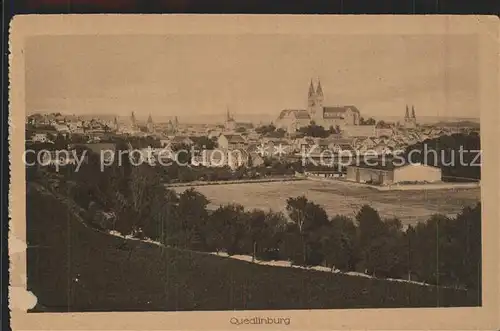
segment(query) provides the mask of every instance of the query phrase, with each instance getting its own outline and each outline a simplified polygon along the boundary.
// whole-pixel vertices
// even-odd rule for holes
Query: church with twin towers
[[[404,121],[404,127],[409,129],[416,128],[417,124],[416,119],[415,108],[412,104],[411,111],[411,115],[410,112],[408,105],[406,105],[406,111]]]
[[[347,126],[352,126],[359,125],[361,115],[359,109],[353,105],[337,105],[329,106],[325,105],[325,97],[323,88],[320,80],[318,79],[316,86],[311,78],[307,95],[306,108],[286,109],[281,111],[276,122],[277,127],[282,128],[291,133],[301,128],[309,125],[313,122],[314,124],[322,126],[327,129],[330,127],[338,127],[341,129]]]
[[[325,105],[325,94],[320,79],[317,80],[317,84],[311,79],[307,93],[306,108],[282,109],[276,121],[276,126],[285,130],[290,133],[296,132],[302,127],[306,127],[312,123],[319,125],[327,129],[331,127],[337,128],[343,131],[350,128],[355,129],[354,126],[360,126],[361,114],[358,108],[354,105]],[[411,105],[411,113],[407,104],[404,122],[404,127],[410,129],[416,128],[417,125],[415,111],[415,107]]]

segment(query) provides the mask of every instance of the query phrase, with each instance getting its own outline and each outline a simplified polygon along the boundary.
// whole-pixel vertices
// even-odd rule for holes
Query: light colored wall
[[[370,181],[379,183],[380,180],[382,180],[382,184],[388,185],[393,183],[394,176],[392,171],[386,171],[378,169],[358,168],[348,167],[346,176],[347,180],[356,181],[357,176],[356,173],[358,169],[360,174],[359,177],[359,182],[362,183],[368,182]],[[382,179],[380,176],[382,173]]]
[[[394,174],[394,183],[401,182],[409,181],[428,182],[436,182],[441,181],[441,169],[424,165],[410,165],[395,169]]]
[[[382,128],[377,128],[376,131],[376,135],[377,137],[384,136],[392,137],[393,135],[393,131],[392,129]]]
[[[356,181],[356,168],[350,167],[347,168],[346,179],[352,181]]]
[[[358,136],[359,137],[372,137],[376,135],[376,133],[375,126],[361,125],[348,125],[343,128],[343,134],[348,137]]]
[[[217,141],[218,141],[218,147],[223,149],[227,149],[228,147],[228,141],[226,137],[222,135],[220,136],[219,137]]]

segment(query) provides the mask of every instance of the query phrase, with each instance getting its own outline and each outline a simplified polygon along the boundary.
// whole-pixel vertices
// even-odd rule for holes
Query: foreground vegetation
[[[38,297],[37,311],[76,311],[203,310],[365,308],[476,306],[481,304],[477,291],[449,289],[326,273],[294,269],[263,266],[201,253],[162,247],[138,241],[127,240],[96,231],[85,218],[89,215],[65,195],[57,194],[58,189],[64,192],[58,182],[38,184],[38,180],[27,184],[28,289]]]
[[[360,271],[376,277],[384,277],[410,279],[437,285],[479,290],[481,283],[481,209],[479,204],[474,208],[465,208],[457,217],[451,218],[441,215],[434,215],[426,222],[404,230],[399,219],[382,219],[376,210],[367,205],[361,207],[354,219],[341,215],[329,218],[322,207],[303,196],[288,198],[286,211],[288,217],[280,213],[258,210],[246,210],[240,205],[223,205],[211,213],[207,208],[209,201],[201,194],[191,189],[177,195],[174,191],[166,190],[159,180],[157,171],[148,166],[134,167],[127,163],[106,168],[101,173],[97,157],[89,157],[89,162],[77,172],[69,171],[56,180],[59,192],[74,200],[86,213],[84,218],[95,226],[107,231],[112,230],[139,238],[149,238],[171,247],[207,252],[224,251],[230,254],[247,254],[262,260],[287,260],[299,265],[321,265],[343,271]],[[28,177],[35,181],[47,181],[46,177],[36,173]]]

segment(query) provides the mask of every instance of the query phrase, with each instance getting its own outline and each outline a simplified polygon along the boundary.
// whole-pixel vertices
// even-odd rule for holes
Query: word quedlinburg
[[[230,323],[234,325],[273,325],[271,324],[280,325],[290,325],[291,320],[289,319],[291,318],[277,317],[276,318],[270,317],[255,317],[239,318],[233,317],[230,319]]]

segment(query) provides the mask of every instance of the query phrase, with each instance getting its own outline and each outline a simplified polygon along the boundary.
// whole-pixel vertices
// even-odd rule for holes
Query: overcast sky
[[[415,105],[417,116],[479,117],[478,88],[477,40],[472,36],[409,36],[273,35],[221,35],[107,36],[90,36],[35,37],[28,40],[26,46],[26,95],[28,112],[39,111],[58,111],[79,114],[111,113],[124,116],[135,110],[139,117],[156,116],[177,116],[184,118],[224,113],[227,107],[235,114],[269,114],[275,118],[283,108],[306,108],[309,81],[320,77],[325,95],[325,105],[356,105],[364,116],[404,116],[405,104]]]

